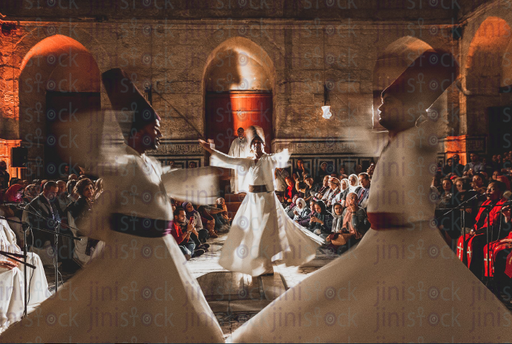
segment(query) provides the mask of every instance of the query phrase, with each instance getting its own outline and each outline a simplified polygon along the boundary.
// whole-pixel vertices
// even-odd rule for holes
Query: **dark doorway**
[[[46,137],[44,153],[44,161],[45,175],[50,179],[57,179],[64,174],[65,166],[69,166],[69,173],[79,173],[78,165],[76,161],[78,158],[65,153],[69,151],[83,150],[84,154],[91,150],[87,147],[77,147],[81,142],[76,140],[77,135],[83,135],[87,132],[87,128],[77,131],[77,122],[85,123],[84,116],[94,119],[94,116],[101,111],[100,93],[92,92],[75,93],[47,92],[46,99]],[[56,130],[57,125],[62,126],[67,123],[71,124],[69,130],[61,131]]]

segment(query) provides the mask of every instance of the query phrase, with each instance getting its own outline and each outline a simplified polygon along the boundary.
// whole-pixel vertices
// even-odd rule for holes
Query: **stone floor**
[[[244,274],[231,272],[221,267],[218,263],[219,256],[227,235],[225,234],[209,242],[210,246],[209,252],[200,257],[195,258],[187,262],[188,268],[197,279],[208,302],[217,318],[225,336],[228,337],[230,334],[289,288],[294,286],[304,279],[311,273],[335,259],[319,252],[314,260],[301,267],[287,267],[283,264],[275,263],[273,276],[252,277]]]
[[[310,274],[334,260],[336,257],[325,255],[319,250],[315,259],[301,267],[287,267],[283,264],[275,263],[273,276],[265,276],[253,277],[244,274],[231,272],[221,267],[218,263],[221,250],[228,235],[224,234],[215,239],[209,241],[210,247],[209,251],[200,257],[194,258],[187,262],[187,266],[192,274],[197,279],[208,302],[217,318],[226,338],[230,336],[235,330],[288,289],[296,285],[303,280]],[[55,290],[55,279],[54,268],[46,269],[50,290]],[[512,312],[512,303],[505,299],[504,303]],[[65,281],[72,277],[71,273],[61,277]]]

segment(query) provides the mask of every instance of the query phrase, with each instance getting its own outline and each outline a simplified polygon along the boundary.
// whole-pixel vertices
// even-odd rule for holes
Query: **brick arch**
[[[22,141],[22,145],[29,148],[29,178],[34,177],[56,176],[52,169],[58,172],[59,166],[63,161],[55,156],[59,155],[66,158],[66,164],[73,164],[71,154],[64,149],[58,150],[59,145],[54,145],[55,149],[49,149],[47,144],[51,134],[58,140],[62,134],[51,128],[47,118],[51,118],[48,99],[61,99],[53,102],[51,106],[63,108],[50,109],[57,113],[57,117],[53,121],[55,128],[69,120],[66,116],[81,104],[78,114],[84,116],[89,116],[91,111],[99,111],[100,103],[101,73],[94,57],[86,47],[76,40],[70,37],[58,34],[44,38],[33,46],[27,53],[21,63],[19,82],[19,137]],[[69,104],[71,111],[65,111],[64,106],[59,104]],[[95,100],[89,102],[83,97],[90,97]],[[54,167],[48,165],[49,160],[53,161]],[[85,99],[78,100],[81,97]]]
[[[512,85],[512,69],[512,58],[510,49],[512,33],[512,28],[508,21],[497,14],[485,16],[480,23],[476,23],[471,29],[473,34],[463,60],[463,64],[461,85],[464,92],[461,98],[461,113],[465,115],[463,133],[475,138],[482,143],[473,151],[482,154],[490,153],[494,154],[502,152],[507,141],[503,139],[512,134],[508,120],[508,114],[512,101],[510,94],[502,94],[502,87]]]
[[[267,152],[270,150],[273,137],[274,106],[273,97],[275,93],[275,68],[272,60],[264,48],[249,39],[242,37],[233,37],[221,43],[210,53],[206,61],[202,80],[204,96],[205,122],[205,134],[210,138],[214,138],[220,150],[227,152],[238,127],[247,127],[254,124],[262,126],[265,131]]]
[[[499,17],[493,16],[489,16],[481,23],[472,40],[466,57],[465,70],[465,80],[463,80],[463,86],[474,95],[495,95],[498,93],[500,86],[504,86],[503,70],[504,66],[504,56],[511,41],[512,30],[507,21]]]

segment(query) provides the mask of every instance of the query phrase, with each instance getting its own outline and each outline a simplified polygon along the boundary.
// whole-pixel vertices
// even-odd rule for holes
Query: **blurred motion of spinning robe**
[[[104,179],[104,191],[89,217],[90,223],[81,229],[87,237],[104,241],[104,246],[96,251],[89,264],[59,289],[59,295],[43,303],[40,308],[4,333],[0,340],[8,342],[97,342],[224,342],[222,332],[196,281],[187,270],[185,259],[174,239],[169,233],[173,215],[169,197],[176,191],[191,200],[191,193],[187,196],[186,186],[196,185],[206,182],[216,185],[211,173],[194,171],[195,175],[190,175],[183,171],[166,175],[157,160],[139,153],[125,144],[103,146],[94,171]],[[119,123],[126,139],[132,129],[138,130],[160,118],[124,72],[117,68],[103,73],[103,80],[113,107],[119,118],[129,119]],[[202,199],[194,203],[211,202],[218,196],[205,192]]]
[[[457,75],[457,63],[450,53],[426,51],[384,91],[383,95],[390,94],[412,110],[413,114],[424,113],[424,121],[398,133],[383,151],[374,171],[367,210],[372,227],[358,245],[290,289],[235,331],[232,338],[233,342],[472,342],[483,340],[489,342],[504,342],[512,339],[512,318],[509,312],[493,295],[457,258],[444,241],[432,220],[434,216],[434,204],[428,196],[436,160],[438,144],[436,121],[430,119],[425,112],[450,85]],[[412,120],[406,112],[403,120]],[[396,221],[386,221],[393,214]],[[423,79],[422,90],[419,83]]]

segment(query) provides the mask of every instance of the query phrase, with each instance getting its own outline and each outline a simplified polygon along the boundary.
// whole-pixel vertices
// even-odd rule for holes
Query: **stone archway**
[[[273,108],[273,88],[275,72],[273,63],[264,49],[250,40],[242,37],[236,37],[227,40],[218,46],[210,55],[207,61],[203,78],[205,97],[205,133],[208,138],[215,138],[216,148],[227,153],[231,142],[234,138],[238,127],[246,128],[251,125],[260,125],[265,131],[267,146],[267,153],[271,148],[271,143],[273,136],[272,116]]]
[[[64,173],[64,166],[69,165],[72,169],[77,167],[70,151],[78,147],[78,143],[74,139],[77,135],[77,128],[64,132],[57,129],[60,125],[76,121],[84,117],[90,117],[92,113],[99,113],[101,109],[100,100],[100,71],[96,62],[90,51],[77,41],[64,35],[55,35],[43,39],[31,48],[24,58],[21,64],[19,82],[19,99],[20,103],[19,114],[19,134],[23,145],[29,149],[28,178],[57,178]]]
[[[510,66],[512,58],[511,39],[512,28],[504,19],[494,16],[489,16],[479,26],[470,44],[465,63],[464,76],[461,82],[465,97],[461,100],[461,111],[466,114],[464,131],[471,137],[474,142],[466,151],[470,152],[495,154],[510,149],[510,141],[512,137],[512,131],[510,127],[510,117],[512,106],[512,100],[510,88],[512,84],[512,66]]]

